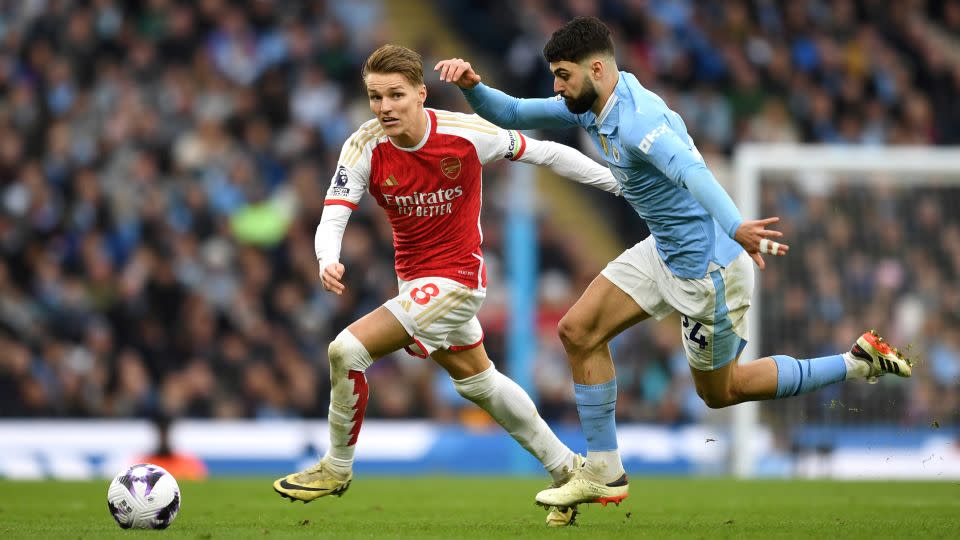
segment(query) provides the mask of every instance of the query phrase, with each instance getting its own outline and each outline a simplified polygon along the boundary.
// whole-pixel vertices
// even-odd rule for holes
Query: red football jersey
[[[477,116],[431,109],[427,109],[428,126],[425,136],[416,147],[406,148],[398,147],[386,136],[376,119],[366,122],[344,144],[325,204],[343,204],[355,210],[364,191],[369,191],[386,212],[393,229],[396,273],[402,280],[410,280],[422,277],[444,277],[474,288],[485,288],[486,274],[481,248],[483,237],[479,219],[482,193],[482,165],[497,159],[519,159],[525,151],[526,141],[520,132],[499,128]]]

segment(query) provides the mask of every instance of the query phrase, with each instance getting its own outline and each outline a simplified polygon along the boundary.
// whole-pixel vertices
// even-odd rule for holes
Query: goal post
[[[736,149],[733,162],[735,176],[733,197],[746,220],[770,217],[761,214],[762,182],[777,182],[792,174],[802,175],[804,188],[822,191],[833,190],[839,182],[870,185],[869,175],[884,174],[884,181],[900,187],[960,187],[960,149],[916,146],[883,147],[771,144],[744,144]],[[737,477],[750,477],[756,474],[757,456],[754,450],[763,403],[754,402],[738,405],[732,409],[730,471]],[[762,354],[770,354],[778,351],[758,350],[765,328],[763,306],[760,300],[763,272],[759,272],[752,305],[748,314],[749,340],[740,360],[752,361]],[[792,250],[787,257],[773,261],[768,257],[767,265],[792,265],[801,254]],[[785,238],[787,244],[795,239]]]

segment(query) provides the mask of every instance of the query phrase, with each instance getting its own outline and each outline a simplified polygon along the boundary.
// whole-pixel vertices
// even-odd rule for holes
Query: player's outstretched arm
[[[578,125],[577,117],[567,109],[563,101],[554,98],[540,99],[519,99],[481,83],[481,78],[473,69],[470,63],[458,58],[439,61],[434,69],[440,73],[441,80],[457,85],[461,90],[470,105],[479,116],[501,127],[511,129],[529,129],[563,127]]]
[[[671,181],[683,188],[687,189],[702,207],[717,221],[731,239],[744,219],[730,197],[718,182],[689,138],[685,141],[665,122],[658,125],[651,123],[637,126],[626,135],[630,143],[624,145],[625,149],[633,155],[652,164]]]
[[[779,222],[779,217],[772,217],[759,220],[743,221],[737,229],[734,238],[745,249],[761,270],[765,269],[765,262],[760,254],[768,254],[776,256],[785,255],[789,250],[789,245],[771,239],[781,238],[783,234],[779,231],[767,229],[767,226]]]
[[[707,167],[691,140],[685,141],[665,122],[648,131],[649,125],[631,137],[641,142],[630,146],[630,151],[654,165],[670,180],[687,189],[700,204],[720,225],[727,234],[744,248],[761,270],[766,267],[761,254],[784,255],[790,249],[788,245],[770,240],[782,236],[781,232],[765,228],[780,220],[776,217],[761,220],[745,221],[729,196]],[[644,135],[637,137],[645,131]]]
[[[607,167],[600,165],[592,159],[573,148],[551,141],[542,141],[524,136],[526,144],[525,151],[516,159],[522,162],[545,166],[549,168],[556,173],[571,180],[603,190],[618,196],[622,195],[619,183]]]

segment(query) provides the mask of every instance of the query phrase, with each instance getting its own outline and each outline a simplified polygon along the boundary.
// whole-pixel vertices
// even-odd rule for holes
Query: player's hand
[[[779,222],[779,216],[764,219],[742,222],[736,231],[734,239],[741,245],[756,263],[761,270],[765,269],[765,264],[761,254],[767,254],[777,256],[784,256],[788,251],[790,246],[771,239],[780,238],[784,235],[779,231],[766,229],[767,226]]]
[[[440,72],[440,77],[441,81],[450,82],[462,88],[469,89],[473,88],[481,82],[481,78],[474,70],[469,62],[459,58],[454,58],[440,61],[436,65],[434,70]]]
[[[345,285],[341,282],[345,269],[344,265],[340,263],[332,263],[322,268],[321,273],[321,281],[325,290],[341,295],[345,289]]]

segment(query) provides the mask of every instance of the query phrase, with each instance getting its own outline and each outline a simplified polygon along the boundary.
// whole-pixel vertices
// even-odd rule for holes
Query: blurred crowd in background
[[[369,197],[352,216],[342,245],[348,291],[341,297],[322,292],[312,243],[327,186],[343,141],[370,115],[359,74],[368,52],[394,36],[385,1],[326,2],[232,1],[0,1],[0,416],[60,416],[325,417],[328,397],[326,345],[340,330],[396,293],[390,228]],[[600,15],[615,31],[619,61],[681,114],[711,167],[723,168],[737,144],[745,141],[856,144],[956,144],[960,138],[960,2],[586,1],[449,2],[433,3],[470,53],[501,70],[486,79],[519,96],[547,96],[553,83],[539,52],[552,30],[574,15]],[[762,281],[770,320],[760,351],[813,355],[847,349],[867,319],[916,344],[926,359],[917,386],[895,386],[883,398],[897,402],[875,418],[916,423],[929,412],[955,414],[960,363],[959,202],[956,191],[907,192],[880,186],[812,194],[796,184],[776,183],[764,193],[764,215],[780,214],[796,260],[791,265],[771,264]],[[618,369],[620,419],[677,423],[701,419],[707,411],[692,388],[676,320],[633,328],[611,344]],[[572,385],[555,324],[603,265],[590,261],[545,214],[540,221],[540,305],[535,383],[541,414],[552,422],[576,421]],[[368,371],[371,393],[368,417],[462,419],[475,417],[440,370],[402,352],[380,360]],[[491,292],[482,313],[487,351],[503,367],[507,302],[502,261],[505,163],[485,170],[483,228]],[[646,230],[627,204],[596,199],[591,211],[611,223],[624,247],[639,241]],[[425,55],[430,107],[467,110],[457,91],[430,76],[435,55],[429,35],[415,45]],[[577,131],[546,132],[545,136],[585,148]],[[847,400],[863,386],[844,386],[836,396]],[[823,394],[812,394],[808,408],[822,408]]]
[[[499,3],[503,9],[489,9],[490,2],[454,0],[442,3],[461,31],[486,49],[496,49],[506,73],[497,79],[501,87],[521,96],[538,96],[550,92],[552,75],[544,67],[540,51],[553,30],[574,16],[596,15],[609,24],[614,34],[620,69],[634,73],[642,84],[662,96],[684,119],[703,153],[728,153],[741,142],[815,142],[845,144],[960,144],[960,106],[955,99],[960,90],[960,3],[954,1],[814,0],[795,2],[768,0],[607,0],[523,0]]]
[[[834,385],[819,392],[768,404],[768,411],[785,419],[827,422],[843,417],[850,423],[899,423],[924,426],[955,425],[960,421],[960,237],[960,187],[907,187],[893,185],[884,173],[835,176],[833,189],[822,189],[824,179],[814,175],[765,183],[762,195],[764,215],[781,215],[782,232],[791,239],[792,265],[769,264],[760,281],[764,314],[764,332],[760,337],[761,351],[790,351],[798,357],[822,357],[850,347],[856,334],[873,327],[918,363],[908,384],[884,377],[875,388],[866,383]]]
[[[816,175],[765,183],[762,195],[766,215],[775,211],[783,219],[781,230],[791,239],[791,265],[768,265],[760,282],[765,318],[760,350],[769,351],[787,350],[809,359],[847,349],[865,325],[878,330],[918,364],[908,385],[883,377],[876,388],[864,383],[836,385],[795,399],[769,403],[767,412],[812,422],[828,421],[837,414],[854,415],[854,422],[891,422],[916,425],[953,425],[960,420],[960,287],[960,215],[960,187],[939,187],[896,186],[883,174],[864,174],[826,178]]]

